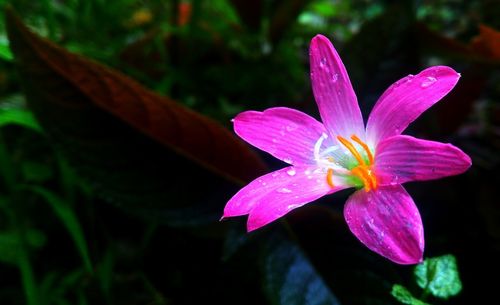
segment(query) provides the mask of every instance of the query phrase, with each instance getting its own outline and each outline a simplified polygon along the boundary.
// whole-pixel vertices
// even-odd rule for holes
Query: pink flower
[[[247,228],[251,231],[266,225],[293,210],[326,195],[351,187],[358,189],[349,197],[344,208],[344,215],[351,232],[370,249],[399,264],[414,264],[422,261],[424,245],[423,227],[419,212],[412,199],[400,183],[411,181],[431,180],[462,173],[471,166],[471,159],[459,149],[453,145],[419,139],[401,134],[410,123],[449,92],[461,76],[451,68],[444,66],[435,66],[424,70],[417,75],[410,75],[398,81],[386,90],[374,107],[365,127],[355,94],[342,61],[330,41],[321,34],[312,39],[310,50],[310,59],[312,87],[323,123],[297,110],[281,107],[268,109],[262,112],[248,111],[239,114],[234,120],[234,131],[246,141],[285,162],[290,166],[257,178],[242,189],[226,204],[223,218],[249,214]]]

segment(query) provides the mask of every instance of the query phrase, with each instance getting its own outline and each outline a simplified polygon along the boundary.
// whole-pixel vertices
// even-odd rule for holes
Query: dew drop
[[[289,176],[294,176],[296,174],[296,170],[293,168],[292,168],[288,170],[287,173]]]
[[[273,138],[272,141],[273,143],[277,143],[279,141],[275,138]]]
[[[285,158],[284,157],[283,161],[289,164],[293,164],[293,160],[289,157]]]
[[[292,191],[292,190],[282,187],[284,188],[281,188],[277,189],[277,192],[280,193],[291,193]]]
[[[295,124],[291,124],[286,126],[286,130],[289,132],[296,130],[298,127],[299,126]]]
[[[332,80],[334,83],[338,81],[339,76],[338,73],[334,73],[332,76]]]
[[[427,88],[431,86],[435,83],[436,83],[437,79],[434,77],[429,76],[429,77],[425,78],[427,79],[421,83],[421,87],[423,88]]]
[[[322,66],[326,65],[327,61],[328,60],[324,57],[322,58],[321,58],[320,62],[320,66]]]

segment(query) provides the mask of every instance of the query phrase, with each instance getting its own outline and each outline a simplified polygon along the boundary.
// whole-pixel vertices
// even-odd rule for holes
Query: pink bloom
[[[461,76],[451,68],[444,66],[435,66],[424,70],[417,75],[410,75],[398,81],[386,90],[374,107],[365,127],[355,94],[342,61],[330,41],[321,34],[312,39],[310,50],[310,59],[312,87],[323,123],[297,110],[281,107],[268,109],[262,112],[248,111],[239,114],[234,120],[234,131],[246,141],[285,162],[290,166],[257,178],[238,192],[227,204],[224,211],[224,218],[249,214],[247,228],[251,231],[266,225],[293,210],[326,195],[351,187],[358,189],[349,197],[344,208],[344,215],[351,232],[370,249],[399,264],[414,264],[422,261],[424,244],[423,227],[419,212],[412,199],[400,183],[411,181],[431,180],[462,173],[471,166],[471,160],[467,155],[453,145],[419,139],[401,134],[410,123],[449,92]]]

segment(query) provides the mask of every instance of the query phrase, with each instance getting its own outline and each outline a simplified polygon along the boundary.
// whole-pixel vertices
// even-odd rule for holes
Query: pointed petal
[[[334,189],[329,185],[327,181],[325,170],[319,168],[297,167],[291,166],[265,175],[256,179],[242,189],[229,200],[224,210],[224,217],[229,217],[250,214],[248,222],[248,230],[250,231],[258,228],[284,215],[290,211],[325,195],[336,191],[345,188],[343,181],[337,177],[333,176]]]
[[[354,193],[348,200],[344,208],[344,215],[348,225],[353,234],[364,244],[373,251],[399,264],[415,264],[422,261],[424,245],[424,236],[422,223],[419,212],[412,199],[401,185],[396,185],[392,186],[382,186],[373,191],[368,192],[361,190]]]
[[[287,182],[282,184],[277,188],[269,192],[260,198],[255,206],[250,212],[247,225],[247,230],[252,231],[261,227],[283,216],[294,209],[298,208],[325,195],[330,194],[349,187],[341,178],[333,176],[334,187],[332,188],[327,182],[326,173],[320,169],[313,170],[300,168],[297,168],[295,177]]]
[[[293,109],[281,107],[267,109],[263,112],[253,111],[248,111],[238,114],[234,121],[234,129],[237,134],[246,141],[260,149],[269,153],[279,159],[290,164],[315,164],[314,157],[314,148],[315,144],[318,140],[326,131],[323,125],[313,118],[299,111]],[[328,138],[323,144],[324,149],[328,143]]]
[[[410,181],[438,179],[443,177],[460,174],[466,171],[471,165],[471,158],[454,145],[419,139],[410,136],[400,135],[385,139],[378,145],[375,158],[375,171],[379,185],[398,184]]]
[[[310,70],[312,86],[315,97],[323,123],[326,127],[333,138],[340,135],[348,139],[353,133],[364,140],[364,125],[362,115],[358,105],[357,99],[353,89],[346,70],[338,54],[329,40],[325,37],[321,35],[317,35],[312,39],[310,47]]]
[[[434,66],[424,70],[416,76],[410,75],[398,81],[388,88],[380,98],[374,107],[369,117],[367,124],[367,138],[371,145],[375,146],[380,141],[388,137],[401,134],[407,127],[412,122],[422,113],[436,103],[450,91],[458,81],[460,75],[451,68],[444,66]]]

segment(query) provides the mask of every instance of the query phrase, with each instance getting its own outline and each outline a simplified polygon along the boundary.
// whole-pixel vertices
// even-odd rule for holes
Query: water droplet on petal
[[[287,188],[284,187],[282,188],[277,189],[277,192],[280,193],[290,193],[293,191]]]
[[[275,138],[273,138],[272,141],[273,143],[277,143],[279,141]]]
[[[435,83],[436,83],[437,79],[434,77],[428,76],[430,77],[428,77],[421,83],[421,87],[423,88],[427,88],[431,86]]]
[[[296,174],[296,170],[294,168],[290,168],[292,169],[287,170],[287,174],[290,176],[294,176]]]
[[[292,158],[288,157],[286,158],[284,158],[283,161],[289,164],[293,164],[293,162]]]
[[[326,65],[327,61],[326,57],[322,57],[324,58],[321,58],[320,62],[320,66],[322,66]]]
[[[291,124],[286,126],[286,130],[289,132],[296,130],[298,127],[299,126],[295,124]]]
[[[332,76],[332,80],[334,83],[338,81],[339,76],[338,73],[334,73]]]

